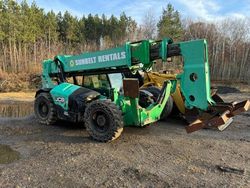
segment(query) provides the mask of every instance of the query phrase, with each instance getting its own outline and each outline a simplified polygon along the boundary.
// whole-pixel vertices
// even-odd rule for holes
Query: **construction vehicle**
[[[132,43],[128,42],[120,47],[100,51],[84,53],[79,55],[59,55],[52,59],[43,61],[42,82],[42,88],[36,92],[34,107],[35,115],[40,123],[48,125],[54,124],[58,119],[67,120],[75,122],[84,122],[86,129],[92,138],[99,141],[105,142],[113,140],[119,137],[122,131],[124,126],[138,126],[142,127],[160,120],[165,109],[170,110],[168,102],[173,94],[177,91],[181,92],[184,102],[185,108],[200,115],[188,127],[188,132],[200,129],[207,126],[212,127],[217,127],[224,129],[232,121],[231,117],[242,111],[248,110],[249,106],[249,101],[244,101],[233,105],[229,104],[216,102],[211,98],[210,89],[210,80],[207,48],[207,44],[206,40],[198,40],[175,43],[169,38],[157,41],[153,40],[144,40]],[[140,71],[149,71],[156,60],[160,60],[164,63],[166,59],[174,56],[182,56],[183,59],[184,71],[173,79],[169,79],[164,82],[157,98],[150,92],[144,89],[139,89],[139,79],[134,76],[125,76]]]

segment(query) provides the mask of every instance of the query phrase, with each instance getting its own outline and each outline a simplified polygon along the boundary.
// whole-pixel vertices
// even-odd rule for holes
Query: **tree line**
[[[249,19],[225,19],[225,20],[215,23],[194,22],[191,20],[186,20],[186,25],[185,29],[184,40],[190,40],[200,38],[204,38],[208,40],[209,57],[211,76],[213,80],[218,80],[236,82],[243,82],[250,83],[250,52],[249,54],[250,47],[249,32],[250,30]]]
[[[84,51],[95,50],[102,48],[106,48],[110,46],[112,40],[112,45],[118,45],[123,41],[133,39],[132,33],[134,33],[137,26],[136,22],[130,17],[123,13],[118,17],[112,16],[108,18],[104,15],[100,16],[90,14],[81,18],[73,17],[67,10],[63,15],[60,11],[57,15],[52,11],[46,13],[43,9],[38,7],[34,1],[29,7],[27,1],[22,1],[20,4],[12,0],[0,0],[0,69],[4,72],[12,72],[17,73],[21,71],[35,71],[38,64],[40,64],[43,59],[48,58],[59,53],[67,54],[68,53],[80,53]]]
[[[232,20],[227,19],[219,22],[214,23],[202,21],[195,21],[182,18],[180,13],[170,4],[166,5],[159,20],[156,17],[151,11],[146,11],[142,23],[138,24],[133,18],[123,13],[119,16],[94,15],[90,14],[79,18],[74,16],[67,11],[56,13],[52,11],[46,12],[34,2],[30,5],[25,1],[19,3],[13,0],[0,0],[0,83],[3,74],[40,73],[42,60],[53,57],[58,54],[72,54],[118,46],[126,41],[132,41],[151,38],[156,39],[166,37],[170,37],[177,41],[193,40],[200,38],[207,38],[209,47],[209,57],[211,69],[211,78],[217,80],[232,80],[249,82],[250,78],[250,56],[249,52],[250,48],[249,37],[249,19],[238,19]]]

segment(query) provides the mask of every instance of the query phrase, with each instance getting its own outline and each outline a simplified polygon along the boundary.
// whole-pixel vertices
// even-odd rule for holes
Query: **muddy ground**
[[[14,159],[10,164],[0,164],[0,187],[250,187],[250,111],[234,118],[234,123],[223,132],[205,129],[188,135],[184,130],[185,122],[171,119],[167,122],[159,122],[145,128],[126,128],[120,138],[110,143],[99,143],[90,139],[83,126],[60,122],[54,126],[42,126],[38,124],[32,115],[28,117],[16,119],[0,118],[0,155],[9,153],[9,158],[3,159],[2,163]],[[223,94],[224,99],[229,101],[233,100],[250,99],[250,93],[238,93],[236,94]],[[225,172],[218,167],[226,167]]]

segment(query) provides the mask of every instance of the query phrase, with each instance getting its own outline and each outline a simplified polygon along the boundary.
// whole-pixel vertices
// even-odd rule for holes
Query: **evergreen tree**
[[[90,14],[89,14],[85,21],[85,35],[87,43],[89,43],[89,44],[93,42],[94,40],[95,42],[96,37],[96,33],[95,22],[93,16]]]
[[[179,12],[176,10],[174,10],[174,7],[170,4],[168,4],[166,9],[163,9],[163,12],[161,17],[157,25],[159,38],[168,37],[173,38],[173,39],[178,41],[179,39],[180,41],[183,36],[183,28],[182,26]]]
[[[117,44],[118,42],[119,35],[118,32],[119,22],[117,18],[113,15],[112,14],[109,20],[109,35],[112,41]]]
[[[57,27],[57,29],[59,40],[60,41],[64,43],[66,42],[66,36],[63,25],[63,17],[61,12],[60,10],[56,17]]]
[[[46,39],[49,41],[56,41],[58,36],[57,29],[56,15],[55,14],[53,11],[48,12],[45,16],[45,20],[44,27],[45,31],[44,31],[46,35]]]
[[[72,16],[67,10],[64,14],[63,18],[62,27],[63,25],[63,30],[65,37],[66,43],[70,45],[71,44],[76,42],[77,41],[77,37],[75,31],[77,27],[77,18]]]
[[[56,16],[54,12],[52,11],[48,12],[45,16],[44,25],[44,29],[46,46],[48,47],[49,51],[49,57],[51,53],[51,45],[55,42],[56,42],[58,38],[57,27]]]
[[[77,42],[81,44],[79,45],[83,45],[85,41],[85,18],[84,16],[78,21],[76,29],[77,41]]]

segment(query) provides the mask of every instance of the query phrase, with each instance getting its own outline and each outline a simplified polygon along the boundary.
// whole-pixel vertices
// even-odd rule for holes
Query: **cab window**
[[[111,83],[111,87],[114,88],[118,89],[119,90],[122,88],[123,84],[122,80],[123,80],[122,74],[120,73],[115,73],[107,75],[109,76],[109,79]]]
[[[85,87],[94,88],[110,88],[110,84],[108,78],[106,74],[102,74],[100,75],[96,75],[84,76],[83,86]]]

